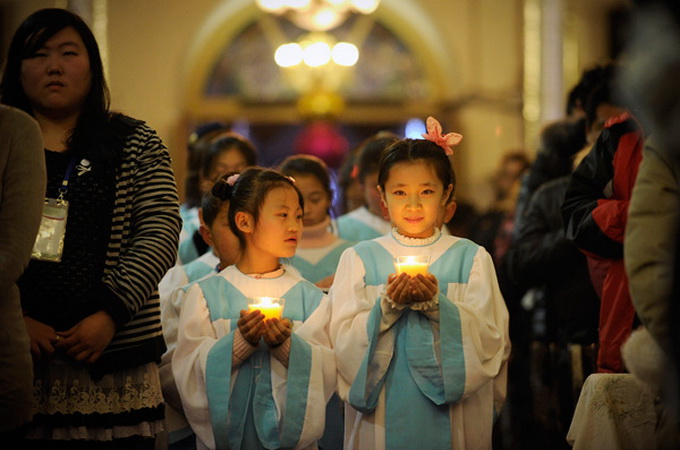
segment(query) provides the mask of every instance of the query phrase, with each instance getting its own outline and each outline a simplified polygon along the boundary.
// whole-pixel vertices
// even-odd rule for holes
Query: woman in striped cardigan
[[[41,126],[46,149],[47,183],[46,198],[68,201],[68,212],[61,256],[48,261],[36,253],[19,283],[23,310],[35,364],[34,419],[26,431],[26,439],[39,440],[39,448],[153,448],[155,434],[162,429],[163,403],[157,365],[164,348],[159,312],[157,283],[175,261],[180,224],[177,193],[168,151],[154,131],[141,122],[110,111],[100,54],[92,32],[78,16],[61,9],[38,10],[23,22],[13,37],[0,87],[0,102],[20,108],[34,116]]]

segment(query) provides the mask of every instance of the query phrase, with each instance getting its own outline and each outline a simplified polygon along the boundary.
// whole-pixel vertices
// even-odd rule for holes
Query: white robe
[[[243,274],[232,265],[216,276],[193,285],[188,291],[180,315],[178,341],[172,361],[172,368],[187,418],[197,436],[197,442],[201,448],[256,448],[262,445],[261,439],[266,439],[269,444],[298,448],[316,448],[316,442],[323,434],[326,403],[334,391],[336,383],[336,365],[328,334],[330,303],[328,297],[293,271],[286,270],[281,277],[256,279]],[[285,297],[284,316],[293,320],[293,331],[288,369],[271,355],[264,344],[237,368],[231,368],[234,333],[240,310],[247,309],[247,297]]]
[[[159,287],[159,292],[161,307],[161,321],[163,329],[163,335],[167,348],[161,359],[159,370],[163,395],[166,402],[166,423],[168,434],[168,442],[171,444],[190,435],[191,430],[185,417],[171,368],[171,360],[176,346],[180,312],[188,284],[217,274],[218,258],[211,250],[200,257],[185,265],[177,265],[168,271],[161,281]]]
[[[331,337],[337,357],[339,396],[346,401],[345,447],[359,449],[416,448],[491,449],[493,424],[505,398],[508,356],[510,352],[507,309],[499,290],[491,257],[483,248],[465,239],[437,234],[431,239],[410,239],[393,233],[359,244],[343,252],[330,294],[332,306]],[[397,307],[383,295],[387,276],[394,271],[393,256],[430,255],[430,272],[438,278],[440,293],[425,311]]]

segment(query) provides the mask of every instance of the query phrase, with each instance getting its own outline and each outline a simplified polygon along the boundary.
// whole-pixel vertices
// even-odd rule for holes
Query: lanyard
[[[62,202],[64,201],[64,197],[68,189],[68,185],[71,174],[75,166],[76,162],[76,158],[72,157],[68,166],[65,173],[64,178],[59,189],[59,195],[57,201]]]

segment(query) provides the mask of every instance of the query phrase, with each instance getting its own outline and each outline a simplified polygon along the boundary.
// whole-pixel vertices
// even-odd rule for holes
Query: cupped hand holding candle
[[[283,308],[286,300],[282,298],[266,297],[255,297],[248,299],[248,310],[251,311],[258,310],[265,316],[265,320],[275,318],[281,320]]]
[[[394,258],[394,263],[397,275],[401,274],[403,272],[413,277],[417,276],[419,274],[427,275],[429,266],[429,255],[420,255],[418,256],[400,256]]]

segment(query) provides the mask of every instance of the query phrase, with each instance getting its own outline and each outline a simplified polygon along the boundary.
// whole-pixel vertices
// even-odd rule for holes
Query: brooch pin
[[[86,159],[82,159],[81,161],[76,167],[78,171],[78,176],[82,176],[86,173],[91,171],[91,165],[90,161]]]

